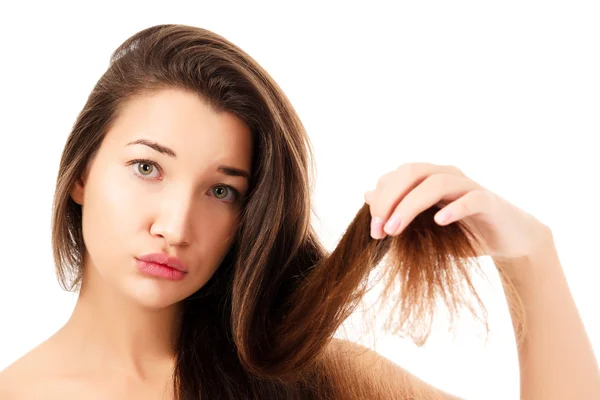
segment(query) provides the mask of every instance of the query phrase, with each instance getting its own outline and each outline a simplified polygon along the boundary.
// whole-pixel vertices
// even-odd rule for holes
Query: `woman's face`
[[[216,114],[194,94],[173,89],[130,100],[108,133],[82,179],[77,182],[71,193],[73,200],[82,205],[83,234],[86,247],[85,264],[86,272],[84,285],[109,285],[147,307],[160,308],[171,305],[194,293],[210,279],[231,246],[237,227],[242,199],[248,193],[249,183],[245,177],[228,175],[218,170],[221,165],[245,171],[249,176],[252,160],[252,140],[250,130],[240,119],[229,113]],[[181,279],[173,280],[151,275],[141,270],[138,258],[151,253],[161,253],[179,258],[187,268]]]

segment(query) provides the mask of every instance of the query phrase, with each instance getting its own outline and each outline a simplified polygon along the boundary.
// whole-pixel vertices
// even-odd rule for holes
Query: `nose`
[[[192,238],[192,218],[193,195],[183,195],[180,193],[175,193],[168,198],[162,197],[160,200],[159,212],[151,227],[150,233],[154,236],[158,236],[163,238],[169,246],[181,246],[190,245]]]

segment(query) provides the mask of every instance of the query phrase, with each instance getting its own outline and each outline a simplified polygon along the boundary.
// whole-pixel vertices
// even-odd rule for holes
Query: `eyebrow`
[[[175,151],[165,146],[155,142],[145,139],[138,139],[129,143],[125,146],[140,144],[151,148],[160,153],[175,158],[177,157]],[[229,176],[238,176],[246,178],[249,182],[250,178],[250,174],[245,170],[225,165],[219,165],[216,171]]]

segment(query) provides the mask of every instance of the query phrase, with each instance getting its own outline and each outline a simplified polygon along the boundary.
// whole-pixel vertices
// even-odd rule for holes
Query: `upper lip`
[[[188,268],[179,258],[175,257],[162,253],[153,253],[137,257],[137,259],[142,261],[165,265],[183,272],[188,272]]]

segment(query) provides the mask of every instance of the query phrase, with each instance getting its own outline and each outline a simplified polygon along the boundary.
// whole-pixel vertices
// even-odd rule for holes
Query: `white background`
[[[458,166],[470,177],[537,217],[552,228],[563,266],[597,356],[600,352],[599,292],[599,213],[600,51],[600,9],[596,1],[440,1],[391,3],[286,3],[146,2],[91,2],[67,4],[41,2],[0,6],[0,167],[2,179],[0,191],[0,370],[55,332],[69,318],[76,296],[61,291],[55,278],[50,245],[51,202],[61,151],[70,129],[95,82],[106,69],[111,52],[131,34],[157,23],[180,23],[208,28],[236,43],[262,64],[287,93],[309,132],[317,157],[316,207],[320,220],[315,222],[330,251],[363,203],[363,192],[375,187],[378,177],[404,163],[421,161]],[[407,340],[379,334],[377,351],[432,384],[466,399],[518,399],[518,363],[505,301],[492,265],[487,264],[490,281],[477,283],[488,309],[492,332],[485,343],[481,327],[464,319],[453,337],[441,322],[426,346],[418,349]]]

